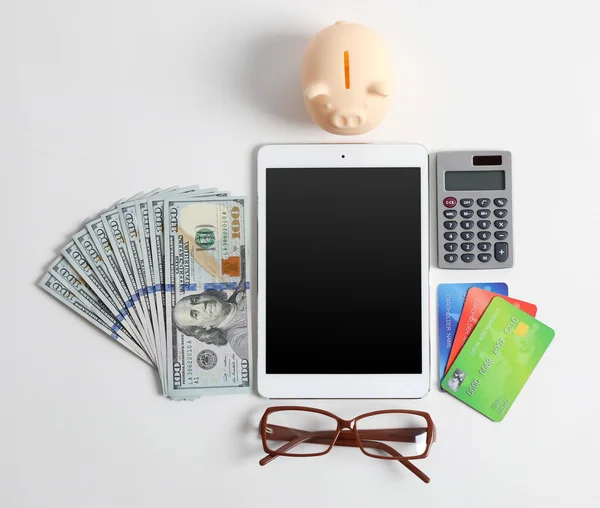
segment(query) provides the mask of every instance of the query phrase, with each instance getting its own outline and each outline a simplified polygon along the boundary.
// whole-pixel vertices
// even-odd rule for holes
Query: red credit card
[[[451,366],[487,308],[493,298],[500,297],[535,318],[537,311],[537,306],[533,304],[484,290],[479,288],[474,287],[469,289],[457,327],[453,343],[446,366],[445,373],[447,374]]]

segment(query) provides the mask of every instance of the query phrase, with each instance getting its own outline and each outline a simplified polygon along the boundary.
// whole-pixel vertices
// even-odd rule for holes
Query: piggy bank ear
[[[389,89],[385,83],[379,82],[374,82],[369,85],[368,89],[368,93],[381,96],[383,97],[387,97],[391,94]]]
[[[318,96],[324,95],[328,95],[329,91],[328,87],[325,83],[321,82],[312,82],[306,87],[304,91],[304,95],[306,99],[311,100]]]

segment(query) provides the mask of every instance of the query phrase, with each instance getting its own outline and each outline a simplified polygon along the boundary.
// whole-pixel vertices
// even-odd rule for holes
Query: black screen
[[[450,191],[491,190],[505,190],[505,172],[501,170],[485,171],[445,171],[445,190]]]
[[[266,372],[270,374],[413,374],[422,373],[420,172],[419,168],[331,168],[287,169],[266,169]]]

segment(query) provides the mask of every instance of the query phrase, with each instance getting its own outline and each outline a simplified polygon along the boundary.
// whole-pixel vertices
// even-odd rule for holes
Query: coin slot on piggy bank
[[[380,36],[373,30],[358,24],[343,22],[339,22],[322,30],[311,40],[303,58],[302,81],[305,105],[313,121],[323,129],[331,133],[342,135],[353,135],[368,132],[379,124],[388,112],[392,101],[392,92],[395,82],[391,56],[387,46]]]

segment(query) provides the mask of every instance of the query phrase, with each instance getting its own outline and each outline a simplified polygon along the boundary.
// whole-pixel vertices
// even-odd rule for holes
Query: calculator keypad
[[[506,150],[452,150],[438,152],[435,156],[436,211],[435,216],[437,227],[436,243],[438,267],[442,269],[484,270],[512,268],[515,257],[513,237],[514,233],[512,177],[512,153]]]
[[[488,263],[493,260],[499,263],[505,263],[509,258],[509,234],[507,230],[509,222],[507,206],[508,198],[494,198],[482,197],[477,199],[465,198],[458,200],[454,198],[446,198],[443,202],[445,209],[443,213],[444,218],[458,220],[447,220],[443,222],[444,231],[444,251],[448,252],[444,256],[444,260],[449,263],[456,263],[460,259],[463,263],[470,264],[476,260],[481,263]],[[459,237],[463,241],[459,243],[455,242]]]

